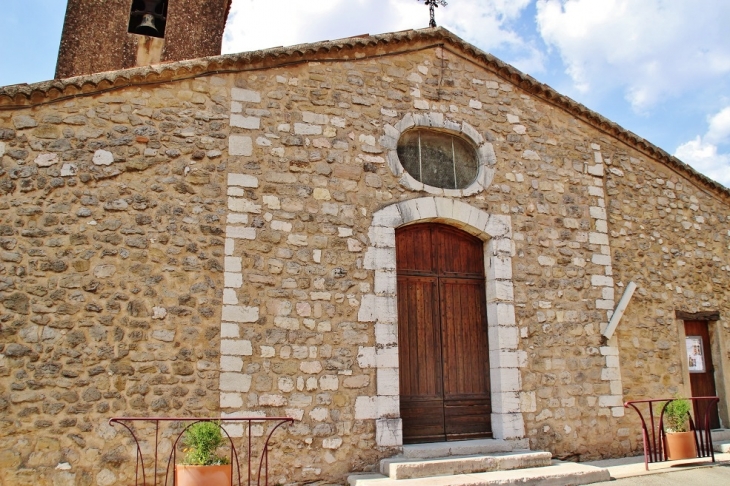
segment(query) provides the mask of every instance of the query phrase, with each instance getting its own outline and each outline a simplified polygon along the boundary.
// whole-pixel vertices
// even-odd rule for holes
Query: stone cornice
[[[547,102],[568,112],[606,134],[663,163],[671,169],[700,184],[725,200],[730,202],[730,189],[701,174],[675,157],[653,144],[524,73],[468,43],[444,28],[438,27],[375,35],[366,35],[349,38],[210,57],[76,77],[30,84],[22,84],[0,87],[0,110],[22,109],[85,95],[92,95],[133,86],[162,83],[208,75],[267,69],[292,64],[321,61],[335,62],[394,55],[435,47],[442,47],[475,63],[515,86]]]

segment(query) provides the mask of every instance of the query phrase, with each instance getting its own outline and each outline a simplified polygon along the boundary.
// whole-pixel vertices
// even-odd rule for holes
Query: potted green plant
[[[184,457],[182,463],[175,466],[175,482],[177,486],[230,486],[232,482],[232,470],[229,458],[217,454],[218,448],[225,444],[220,424],[216,421],[200,421],[192,424],[183,433],[182,442]]]
[[[667,459],[671,460],[693,458],[697,457],[697,454],[694,431],[689,430],[689,414],[691,407],[690,401],[681,397],[677,397],[666,405],[664,410],[665,432],[665,444],[667,455]]]

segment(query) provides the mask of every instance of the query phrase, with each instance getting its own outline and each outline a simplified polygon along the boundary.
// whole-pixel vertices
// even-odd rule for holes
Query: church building
[[[219,55],[230,0],[69,0],[55,80],[0,89],[0,483],[49,485],[134,484],[136,453],[128,433],[107,423],[111,417],[291,417],[295,421],[276,432],[268,455],[271,484],[343,484],[351,472],[370,472],[414,443],[487,444],[491,451],[546,451],[556,459],[577,461],[642,454],[639,416],[623,406],[627,400],[716,395],[721,399],[712,416],[713,428],[730,425],[730,191],[644,139],[439,27],[357,37],[235,54]]]

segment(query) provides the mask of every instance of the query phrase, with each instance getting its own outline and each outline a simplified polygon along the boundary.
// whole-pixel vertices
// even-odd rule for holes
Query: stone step
[[[713,442],[724,441],[730,441],[730,429],[716,429],[711,431],[711,435]]]
[[[401,457],[390,458],[381,460],[380,465],[380,473],[392,479],[398,480],[473,473],[542,467],[549,466],[551,462],[551,454],[547,452],[526,450],[492,454],[480,454],[460,456],[451,456],[427,459],[412,459]]]
[[[716,441],[714,442],[713,443],[713,448],[715,452],[722,453],[730,453],[730,441]]]
[[[504,471],[500,471],[410,479],[394,480],[384,475],[370,474],[353,474],[348,477],[348,486],[477,486],[496,485],[503,486],[512,485],[527,486],[531,485],[548,486],[567,486],[587,484],[610,480],[610,475],[607,469],[578,463],[554,461],[551,466]]]
[[[453,456],[459,456],[479,454],[487,454],[505,452],[511,452],[513,448],[511,444],[501,439],[480,439],[475,440],[414,444],[404,445],[402,456],[409,459],[426,459]]]

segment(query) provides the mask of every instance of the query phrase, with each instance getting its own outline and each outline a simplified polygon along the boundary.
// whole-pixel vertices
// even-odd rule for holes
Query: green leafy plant
[[[684,432],[688,431],[688,424],[689,414],[691,407],[690,401],[680,397],[678,397],[667,404],[664,414],[664,418],[667,426],[667,432]]]
[[[193,424],[185,431],[182,439],[183,451],[185,454],[183,464],[188,465],[224,465],[230,462],[228,457],[220,456],[216,454],[218,448],[226,442],[223,437],[219,422],[207,421],[201,421]]]

